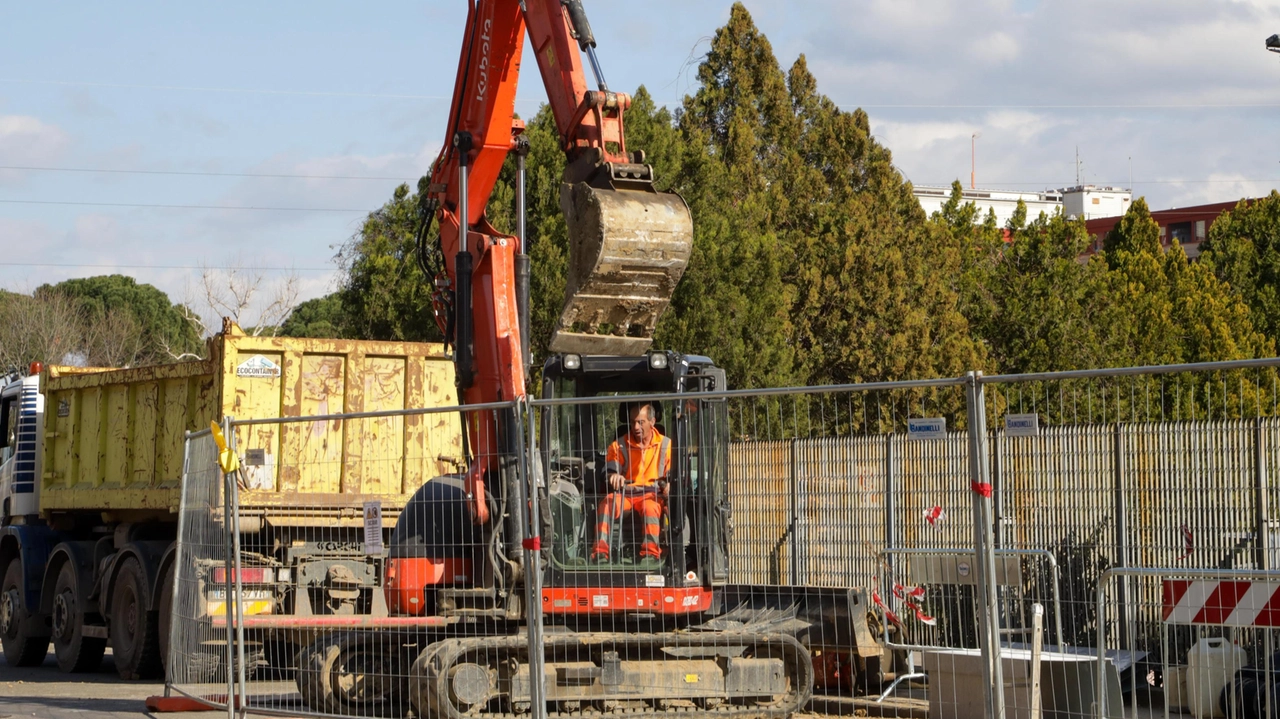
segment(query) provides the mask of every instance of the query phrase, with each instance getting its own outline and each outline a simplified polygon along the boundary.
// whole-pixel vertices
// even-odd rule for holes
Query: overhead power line
[[[300,90],[170,85],[158,85],[16,78],[0,78],[1,83],[129,89],[263,95],[441,101],[453,99],[451,95],[426,95],[402,93],[377,93],[319,90]],[[1118,109],[1139,110],[1280,108],[1280,103],[1082,103],[974,104],[952,103],[866,103],[836,102],[840,108],[887,109]],[[545,103],[544,98],[516,98],[517,103]],[[680,104],[682,99],[654,101],[663,105]]]
[[[0,199],[0,203],[13,204],[55,205],[141,208],[173,209],[233,210],[242,211],[272,211],[305,212],[366,213],[370,212],[369,208],[353,209],[339,208],[299,207],[269,207],[247,206],[204,205],[168,204],[92,202],[72,201],[56,201]]]
[[[403,177],[379,176],[316,175],[308,174],[258,173],[179,171],[97,168],[74,168],[31,166],[20,166],[2,165],[0,170],[35,171],[79,173],[131,174],[152,175],[201,176],[228,177],[306,179],[350,180],[409,181]]]
[[[1168,184],[1172,185],[1183,184],[1231,183],[1255,182],[1262,183],[1275,183],[1280,184],[1280,178],[1260,178],[1220,179],[1207,179],[1132,180],[1132,185]],[[1048,182],[1014,181],[997,181],[985,181],[985,187],[979,189],[999,189],[998,186],[1033,186],[1060,189],[1072,185],[1061,181]],[[1122,182],[1112,182],[1092,181],[1085,183],[1097,187],[1123,187],[1131,183],[1128,179]],[[943,182],[917,182],[913,180],[913,184],[931,187],[948,186],[955,180],[950,180]]]
[[[241,94],[355,98],[409,100],[452,100],[452,95],[419,95],[415,94],[296,90],[167,85],[153,85],[126,83],[109,83],[78,81],[13,78],[0,78],[1,83],[88,87],[116,89],[135,89],[165,91],[176,91]],[[543,102],[543,100],[517,98],[516,102]]]
[[[140,89],[149,90],[247,94],[331,97],[350,97],[384,99],[439,100],[448,100],[452,97],[445,95],[425,95],[329,91],[286,90],[199,86],[153,85],[126,83],[110,83],[14,78],[0,78],[0,82],[9,83],[108,88],[115,89]]]
[[[149,269],[181,269],[185,270],[206,269],[229,271],[280,271],[303,272],[325,272],[338,271],[336,267],[321,268],[317,267],[223,267],[192,265],[137,265],[115,264],[75,263],[39,263],[17,262],[0,262],[0,267],[50,267],[73,268],[115,268],[132,270]]]
[[[1237,109],[1258,108],[1263,109],[1280,108],[1279,103],[1166,103],[1144,104],[956,104],[935,103],[896,104],[836,103],[843,109],[851,108],[874,109],[1115,109],[1138,110],[1201,109]]]

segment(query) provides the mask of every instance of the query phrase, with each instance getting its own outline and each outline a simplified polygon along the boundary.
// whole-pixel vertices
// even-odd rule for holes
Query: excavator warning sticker
[[[609,599],[607,595],[593,595],[592,599],[593,607],[602,608],[609,606]]]
[[[654,575],[650,574],[645,576],[645,586],[652,588],[656,587],[657,588],[665,587],[665,578],[661,575]]]
[[[244,362],[237,366],[236,373],[237,377],[264,377],[268,378],[281,376],[281,367],[269,359],[261,355],[254,355]]]

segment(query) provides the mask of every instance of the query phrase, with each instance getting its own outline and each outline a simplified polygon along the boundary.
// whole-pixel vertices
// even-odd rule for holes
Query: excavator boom
[[[467,402],[487,402],[520,395],[524,378],[511,351],[519,345],[517,318],[491,315],[516,310],[515,276],[495,274],[515,262],[486,264],[485,254],[498,245],[527,253],[519,238],[502,237],[484,219],[484,209],[504,159],[516,145],[524,123],[514,119],[514,102],[524,38],[528,34],[568,161],[560,196],[569,234],[569,270],[564,307],[552,337],[551,351],[585,354],[641,354],[650,346],[656,324],[688,262],[692,243],[692,217],[679,195],[654,189],[652,168],[626,143],[624,117],[631,98],[608,89],[595,56],[595,40],[579,0],[478,0],[471,7],[448,127],[449,139],[433,168],[430,190],[438,202],[442,247],[455,296],[462,285],[473,287],[472,320],[473,345],[458,356],[475,362],[476,392],[466,392]],[[458,282],[456,256],[464,249],[472,255],[472,282]],[[589,58],[599,89],[588,89],[583,59]],[[460,367],[459,376],[471,378],[471,367]],[[459,170],[465,165],[468,171],[464,190]]]

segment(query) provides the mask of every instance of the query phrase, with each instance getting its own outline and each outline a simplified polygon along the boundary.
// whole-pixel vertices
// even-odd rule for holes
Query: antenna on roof
[[[1075,149],[1076,178],[1076,186],[1079,187],[1081,186],[1081,167],[1078,144]]]
[[[976,139],[982,136],[980,132],[975,131],[971,136],[971,189],[975,189],[976,165]]]

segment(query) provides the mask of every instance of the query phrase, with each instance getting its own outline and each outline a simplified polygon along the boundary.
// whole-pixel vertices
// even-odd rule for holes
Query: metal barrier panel
[[[1276,461],[1276,382],[1274,361],[1204,366],[1123,369],[986,379],[986,411],[993,430],[992,453],[1000,547],[1049,550],[1061,565],[1062,618],[1047,603],[1046,644],[1104,650],[1134,705],[1162,702],[1162,663],[1177,664],[1186,655],[1186,644],[1166,643],[1160,613],[1160,585],[1135,581],[1121,570],[1127,567],[1160,566],[1194,570],[1248,571],[1272,567],[1271,508],[1276,489],[1269,479]],[[1114,581],[1100,582],[1109,570],[1121,572]],[[1098,590],[1106,595],[1101,606],[1096,599]]]
[[[351,717],[438,713],[425,702],[426,675],[413,669],[423,647],[438,640],[475,632],[467,623],[490,624],[523,617],[523,603],[507,601],[513,574],[510,560],[520,549],[520,534],[491,530],[512,523],[516,501],[508,489],[525,476],[513,461],[525,439],[513,403],[464,409],[456,407],[227,422],[226,438],[239,465],[224,482],[214,441],[207,430],[189,437],[180,513],[178,557],[168,667],[171,688],[225,708],[229,691],[249,713]],[[485,526],[473,521],[480,509],[489,513]],[[461,440],[464,424],[470,428],[469,443]],[[513,544],[489,541],[500,534]],[[234,510],[224,511],[225,491]]]
[[[1131,369],[800,389],[543,399],[524,403],[234,422],[228,434],[241,464],[227,490],[236,509],[226,531],[216,453],[207,435],[191,435],[183,503],[170,673],[174,689],[224,699],[241,651],[247,708],[257,713],[317,716],[432,715],[518,716],[748,711],[776,717],[795,709],[924,711],[932,717],[1029,716],[1032,710],[1076,715],[1083,685],[1065,680],[1098,668],[1121,684],[1131,710],[1158,703],[1205,629],[1172,628],[1162,617],[1164,587],[1110,570],[1164,564],[1189,572],[1270,569],[1277,559],[1271,517],[1280,466],[1275,369],[1257,364]],[[229,623],[244,634],[228,655],[228,608],[245,615]],[[1247,640],[1251,662],[1271,638]]]
[[[553,710],[572,713],[581,710],[672,712],[739,706],[821,708],[836,711],[867,710],[899,677],[913,677],[895,687],[877,711],[922,711],[931,696],[907,651],[887,647],[881,637],[932,631],[922,618],[904,608],[917,600],[880,589],[911,566],[885,553],[895,540],[973,548],[973,494],[963,380],[856,387],[723,393],[719,396],[661,395],[536,402],[550,492],[552,570],[546,576],[547,637],[570,635],[591,649],[548,650],[548,699]],[[974,658],[946,656],[940,660],[967,678],[937,698],[936,717],[960,716],[960,704],[982,708],[983,663],[981,651]],[[626,469],[645,469],[652,458],[641,450],[647,420],[671,446],[653,453],[671,452],[669,482],[650,487],[643,471],[633,479]],[[610,694],[613,661],[632,696]],[[952,516],[932,511],[944,504]],[[966,619],[975,621],[973,601]]]
[[[1276,572],[1241,569],[1132,568],[1110,568],[1100,579],[1096,597],[1097,613],[1109,622],[1131,621],[1132,614],[1114,602],[1116,586],[1125,581],[1140,598],[1137,614],[1157,616],[1155,647],[1160,657],[1147,663],[1143,682],[1152,690],[1132,693],[1114,661],[1094,661],[1094,678],[1082,680],[1094,702],[1092,707],[1077,701],[1078,715],[1117,717],[1138,714],[1256,719],[1275,715],[1280,709],[1280,621],[1280,577]],[[1117,649],[1106,649],[1109,656],[1131,650],[1124,644]]]
[[[169,641],[165,659],[168,684],[180,693],[224,707],[229,690],[228,651],[232,646],[225,628],[225,612],[229,595],[225,563],[227,556],[223,486],[223,476],[218,464],[218,450],[210,430],[188,433],[185,442],[184,467],[179,515],[179,530],[170,615]],[[215,627],[212,620],[217,615],[224,619],[223,627]]]
[[[827,587],[870,587],[877,574],[877,551],[887,539],[886,524],[892,520],[887,515],[886,490],[894,475],[886,463],[891,457],[889,443],[902,441],[891,436],[820,437],[797,440],[795,458],[797,520],[795,542],[804,550],[798,552],[798,571],[789,581],[794,584]]]
[[[248,708],[257,713],[349,717],[445,715],[425,652],[445,640],[467,641],[466,637],[523,617],[524,605],[511,595],[520,538],[511,532],[516,500],[511,493],[518,470],[515,461],[523,441],[512,402],[495,406],[434,408],[235,422],[239,451],[251,467],[260,461],[274,462],[286,493],[281,503],[277,487],[241,489],[239,510],[245,566],[242,570],[271,606],[244,619],[246,646],[252,654],[246,685]],[[281,450],[273,459],[260,445],[277,439]]]

